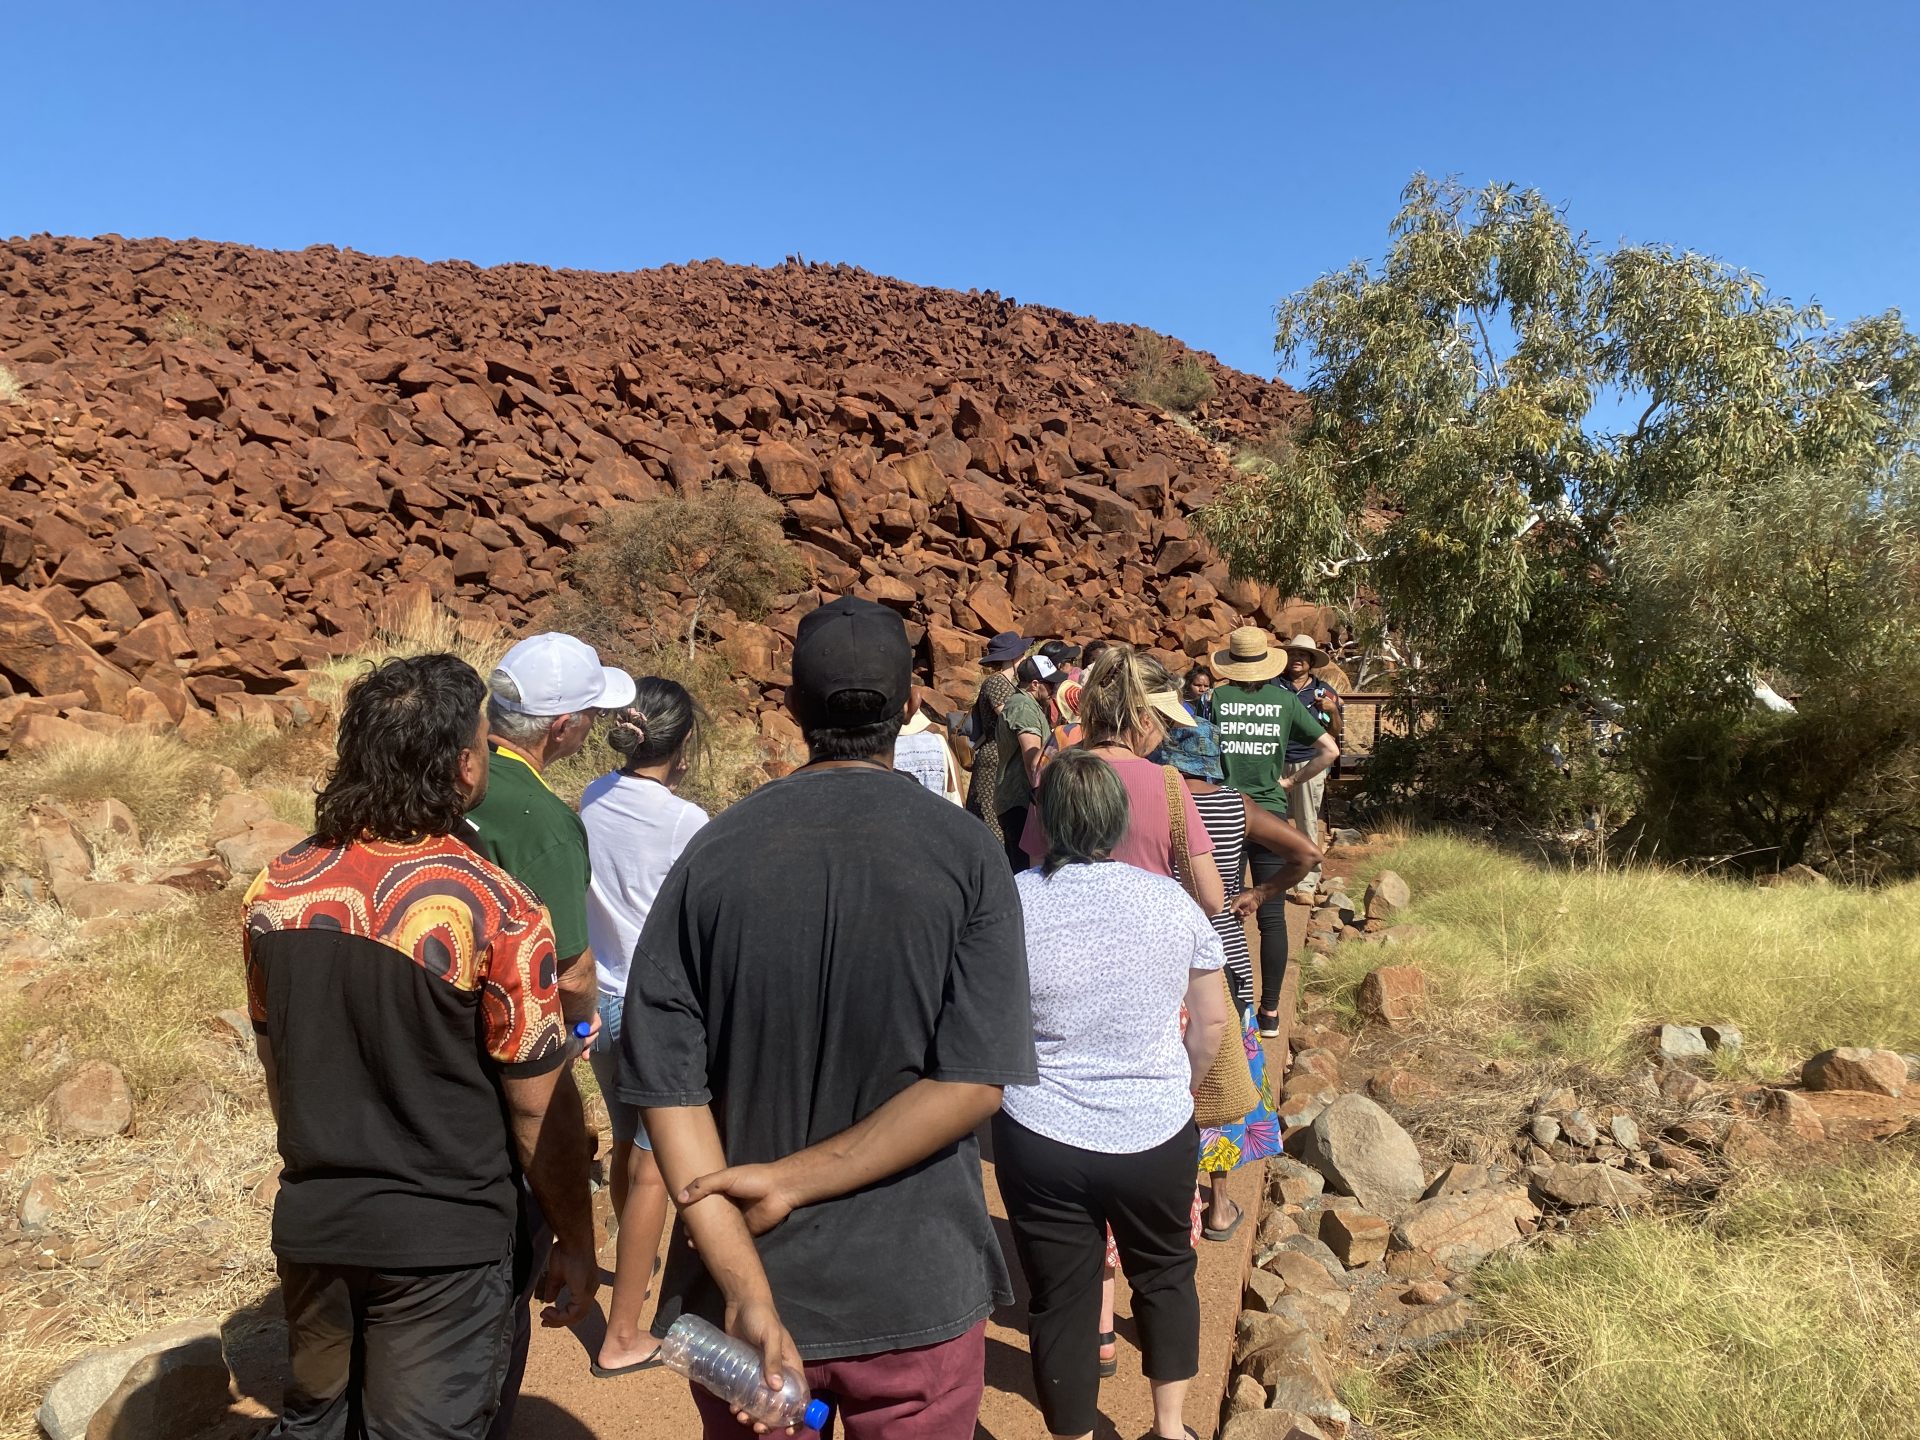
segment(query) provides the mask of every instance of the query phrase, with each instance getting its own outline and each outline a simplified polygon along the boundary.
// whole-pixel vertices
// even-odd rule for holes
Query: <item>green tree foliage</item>
[[[1871,465],[1788,471],[1741,490],[1708,484],[1646,518],[1622,553],[1634,639],[1653,658],[1638,670],[1636,711],[1649,717],[1634,735],[1630,752],[1645,784],[1642,823],[1651,838],[1681,853],[1742,853],[1788,864],[1810,859],[1864,875],[1920,869],[1920,502],[1912,464],[1896,464],[1891,471]],[[1754,706],[1745,676],[1757,676],[1796,698],[1792,712]]]
[[[1426,700],[1420,743],[1382,767],[1401,787],[1529,814],[1593,804],[1593,785],[1547,786],[1535,771],[1549,747],[1564,757],[1591,715],[1625,703],[1639,754],[1670,711],[1633,702],[1672,693],[1639,630],[1650,607],[1633,603],[1631,554],[1670,541],[1665,513],[1716,496],[1747,517],[1778,503],[1785,476],[1829,475],[1874,488],[1913,447],[1920,424],[1920,366],[1915,342],[1894,312],[1844,325],[1769,294],[1758,278],[1708,257],[1652,245],[1601,250],[1537,193],[1499,184],[1476,191],[1417,175],[1404,193],[1384,263],[1333,272],[1278,306],[1276,349],[1285,362],[1308,361],[1311,416],[1289,449],[1243,459],[1240,477],[1201,518],[1235,570],[1350,612],[1369,651],[1396,666],[1397,683]],[[1722,716],[1745,713],[1756,670],[1798,683],[1782,657],[1730,645],[1704,664]],[[1570,758],[1567,775],[1600,773]]]

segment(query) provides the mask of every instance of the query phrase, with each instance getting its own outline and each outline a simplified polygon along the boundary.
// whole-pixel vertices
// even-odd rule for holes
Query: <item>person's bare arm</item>
[[[726,1328],[729,1333],[759,1348],[768,1387],[778,1389],[785,1375],[803,1373],[796,1347],[778,1314],[767,1277],[740,1207],[725,1194],[709,1192],[694,1200],[680,1200],[680,1217],[707,1271],[719,1285],[727,1303]],[[697,1177],[724,1170],[726,1156],[709,1106],[646,1107],[642,1114],[658,1166],[671,1193],[689,1190]]]
[[[500,1077],[513,1140],[530,1187],[554,1232],[556,1243],[538,1294],[550,1304],[541,1321],[548,1326],[569,1326],[592,1312],[599,1281],[588,1180],[590,1154],[581,1098],[567,1065],[537,1075]],[[563,1287],[568,1297],[564,1308],[556,1303]]]
[[[1323,854],[1297,827],[1246,799],[1247,840],[1284,859],[1285,865],[1262,883],[1242,891],[1233,902],[1234,913],[1244,919],[1294,886],[1322,862]]]
[[[1326,730],[1338,742],[1344,740],[1344,702],[1335,690],[1328,689],[1322,697],[1331,718]]]
[[[728,1167],[694,1179],[676,1194],[683,1208],[713,1195],[728,1195],[742,1208],[748,1225],[757,1236],[780,1224],[793,1210],[851,1192],[906,1169],[969,1134],[1001,1107],[1001,1086],[923,1079],[914,1083],[847,1130],[775,1162]]]
[[[558,985],[561,1007],[571,1036],[575,1024],[584,1020],[593,1027],[586,1038],[583,1052],[591,1047],[599,1028],[597,972],[591,948],[558,963]]]
[[[1196,1090],[1209,1071],[1228,1032],[1232,1011],[1219,970],[1190,970],[1186,999],[1189,1021],[1183,1043],[1189,1060],[1191,1077],[1190,1088]]]
[[[1025,768],[1030,789],[1037,791],[1044,755],[1041,737],[1022,731],[1017,734],[1022,762]]]
[[[1282,781],[1282,788],[1289,791],[1309,781],[1328,770],[1338,760],[1340,753],[1338,743],[1331,733],[1324,733],[1315,741],[1315,754],[1301,769]]]

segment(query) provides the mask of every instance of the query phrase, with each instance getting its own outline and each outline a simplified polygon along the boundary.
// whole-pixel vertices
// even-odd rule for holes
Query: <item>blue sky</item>
[[[623,269],[705,257],[771,265],[790,253],[1156,327],[1257,373],[1273,374],[1271,305],[1326,270],[1380,253],[1399,190],[1415,169],[1538,186],[1599,240],[1663,241],[1711,252],[1762,273],[1778,291],[1846,317],[1898,306],[1920,324],[1920,9],[1891,3],[1429,4],[879,4],[255,3],[155,3],[15,6],[7,19],[10,140],[0,161],[0,232],[200,236],[283,248],[326,241],[368,252]]]

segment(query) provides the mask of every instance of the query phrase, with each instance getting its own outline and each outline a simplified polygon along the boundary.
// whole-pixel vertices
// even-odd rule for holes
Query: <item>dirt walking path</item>
[[[698,1420],[684,1381],[660,1369],[614,1380],[594,1380],[587,1368],[591,1345],[597,1343],[600,1323],[594,1320],[575,1332],[537,1331],[512,1440],[683,1440],[699,1434]],[[1035,1405],[1024,1325],[1025,1287],[1017,1265],[991,1165],[987,1167],[987,1196],[1014,1279],[1016,1303],[995,1313],[988,1326],[985,1397],[975,1440],[1044,1440],[1045,1432]],[[1201,1374],[1187,1402],[1187,1420],[1204,1437],[1213,1435],[1253,1227],[1249,1220],[1229,1244],[1201,1243],[1198,1281],[1203,1317]],[[1136,1440],[1151,1428],[1151,1408],[1122,1283],[1117,1319],[1119,1374],[1101,1385],[1102,1440]],[[1259,1177],[1252,1166],[1235,1177],[1231,1192],[1251,1217],[1258,1205]]]

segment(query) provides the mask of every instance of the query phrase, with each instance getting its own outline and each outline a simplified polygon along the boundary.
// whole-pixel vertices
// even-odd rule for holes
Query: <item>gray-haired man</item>
[[[487,715],[489,738],[488,786],[485,800],[468,814],[473,848],[532,890],[547,908],[554,930],[561,1005],[570,1031],[582,1022],[597,1026],[597,982],[588,944],[586,898],[591,876],[587,835],[577,812],[550,789],[542,772],[583,748],[597,711],[624,708],[635,700],[636,684],[624,671],[602,665],[594,648],[565,633],[544,633],[526,638],[511,648],[490,676]],[[531,1280],[541,1273],[550,1236],[531,1194],[523,1194],[522,1214],[525,1263],[515,1266],[522,1290],[513,1345],[493,1438],[508,1434],[530,1343]],[[569,1076],[560,1087],[575,1108],[581,1103]]]

